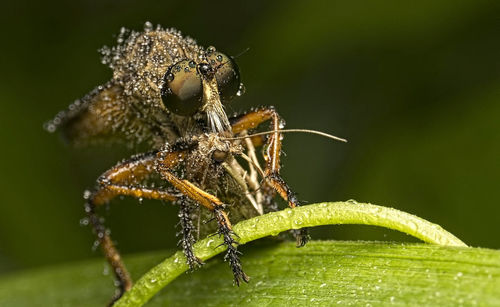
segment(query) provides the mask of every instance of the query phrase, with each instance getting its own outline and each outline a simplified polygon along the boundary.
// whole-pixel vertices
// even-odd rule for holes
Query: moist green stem
[[[463,242],[439,226],[413,215],[391,208],[362,203],[358,203],[354,201],[328,202],[309,205],[270,213],[240,222],[233,227],[234,232],[238,235],[238,242],[242,244],[264,237],[278,234],[286,230],[325,225],[356,224],[377,226],[400,231],[413,236],[427,243],[450,246],[467,246]],[[135,284],[131,290],[124,294],[122,298],[114,306],[141,306],[159,291],[188,269],[186,259],[182,251],[178,251],[143,275]],[[194,252],[197,257],[204,261],[226,250],[221,237],[213,235],[197,242],[194,246]]]

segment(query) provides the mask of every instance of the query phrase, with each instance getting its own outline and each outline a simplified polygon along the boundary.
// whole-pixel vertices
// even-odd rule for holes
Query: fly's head
[[[233,98],[239,95],[241,90],[240,76],[238,68],[235,62],[231,57],[219,52],[214,47],[210,47],[205,50],[201,51],[196,59],[183,59],[170,66],[163,77],[163,83],[161,87],[161,99],[166,109],[177,115],[187,117],[192,116],[197,113],[206,113],[207,123],[211,132],[218,133],[231,132],[231,127],[223,106]]]
[[[212,133],[221,136],[231,136],[232,132],[224,107],[233,97],[241,93],[240,72],[233,58],[218,51],[214,47],[202,48],[196,41],[174,29],[152,28],[152,24],[146,23],[143,33],[122,29],[117,38],[117,45],[111,48],[106,46],[101,49],[102,63],[107,64],[113,71],[112,79],[75,102],[66,110],[61,112],[45,126],[50,131],[61,130],[68,142],[85,145],[91,143],[123,141],[131,145],[147,142],[157,149],[167,143],[172,144],[180,138],[188,138],[201,133]]]

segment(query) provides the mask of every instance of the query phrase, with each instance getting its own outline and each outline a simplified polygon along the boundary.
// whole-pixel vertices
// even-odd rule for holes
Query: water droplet
[[[107,276],[108,274],[109,276],[109,273],[110,269],[109,271],[109,266],[106,262],[103,268],[103,273],[102,271],[103,275]]]
[[[153,28],[153,24],[151,22],[147,21],[146,21],[144,25],[144,31],[147,32],[151,31]]]
[[[56,126],[54,124],[50,123],[48,123],[47,125],[46,123],[45,129],[50,133],[52,133],[56,131]]]
[[[80,222],[79,220],[81,226],[87,226],[89,223],[89,219],[87,218],[82,218],[81,220],[80,218]]]
[[[412,221],[408,221],[408,226],[412,231],[416,232],[418,228],[417,224],[416,223]]]
[[[246,89],[243,83],[240,83],[238,90],[236,94],[238,96],[242,96],[246,91]]]
[[[83,194],[83,198],[86,200],[90,199],[91,195],[91,192],[89,190],[85,190]]]

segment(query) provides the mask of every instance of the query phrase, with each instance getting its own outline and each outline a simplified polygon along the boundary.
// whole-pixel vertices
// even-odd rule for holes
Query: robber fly
[[[104,254],[114,271],[118,286],[114,301],[132,287],[132,280],[97,210],[117,196],[128,196],[166,201],[179,205],[181,244],[191,269],[203,264],[193,253],[194,238],[200,230],[200,219],[214,220],[218,232],[228,249],[225,259],[229,262],[236,284],[250,280],[242,269],[239,256],[237,234],[233,233],[229,214],[233,222],[275,210],[274,195],[278,194],[292,209],[298,206],[297,199],[280,175],[280,158],[283,121],[273,107],[263,107],[229,118],[224,105],[243,92],[239,71],[234,59],[212,47],[204,48],[174,29],[153,28],[150,23],[146,23],[144,31],[138,32],[121,29],[115,48],[102,48],[102,62],[112,68],[113,76],[110,81],[96,88],[84,97],[76,101],[45,125],[48,131],[60,130],[68,142],[79,145],[101,141],[120,140],[133,144],[146,143],[152,148],[149,152],[137,155],[119,163],[100,176],[94,189],[85,193],[85,212]],[[250,135],[251,131],[268,121],[271,131],[266,135]],[[300,247],[308,241],[306,229],[293,232]],[[259,147],[263,148],[263,158],[256,154]]]

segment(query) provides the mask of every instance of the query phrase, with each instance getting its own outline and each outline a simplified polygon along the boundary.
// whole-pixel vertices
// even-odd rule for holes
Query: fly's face
[[[181,60],[169,67],[163,78],[163,83],[161,86],[161,99],[165,108],[176,115],[185,116],[191,116],[199,112],[205,113],[207,117],[207,122],[212,132],[220,132],[231,131],[231,126],[222,106],[234,97],[240,94],[241,85],[238,67],[232,58],[222,53],[216,51],[214,47],[209,47],[206,51],[202,51],[197,61],[186,59]]]

